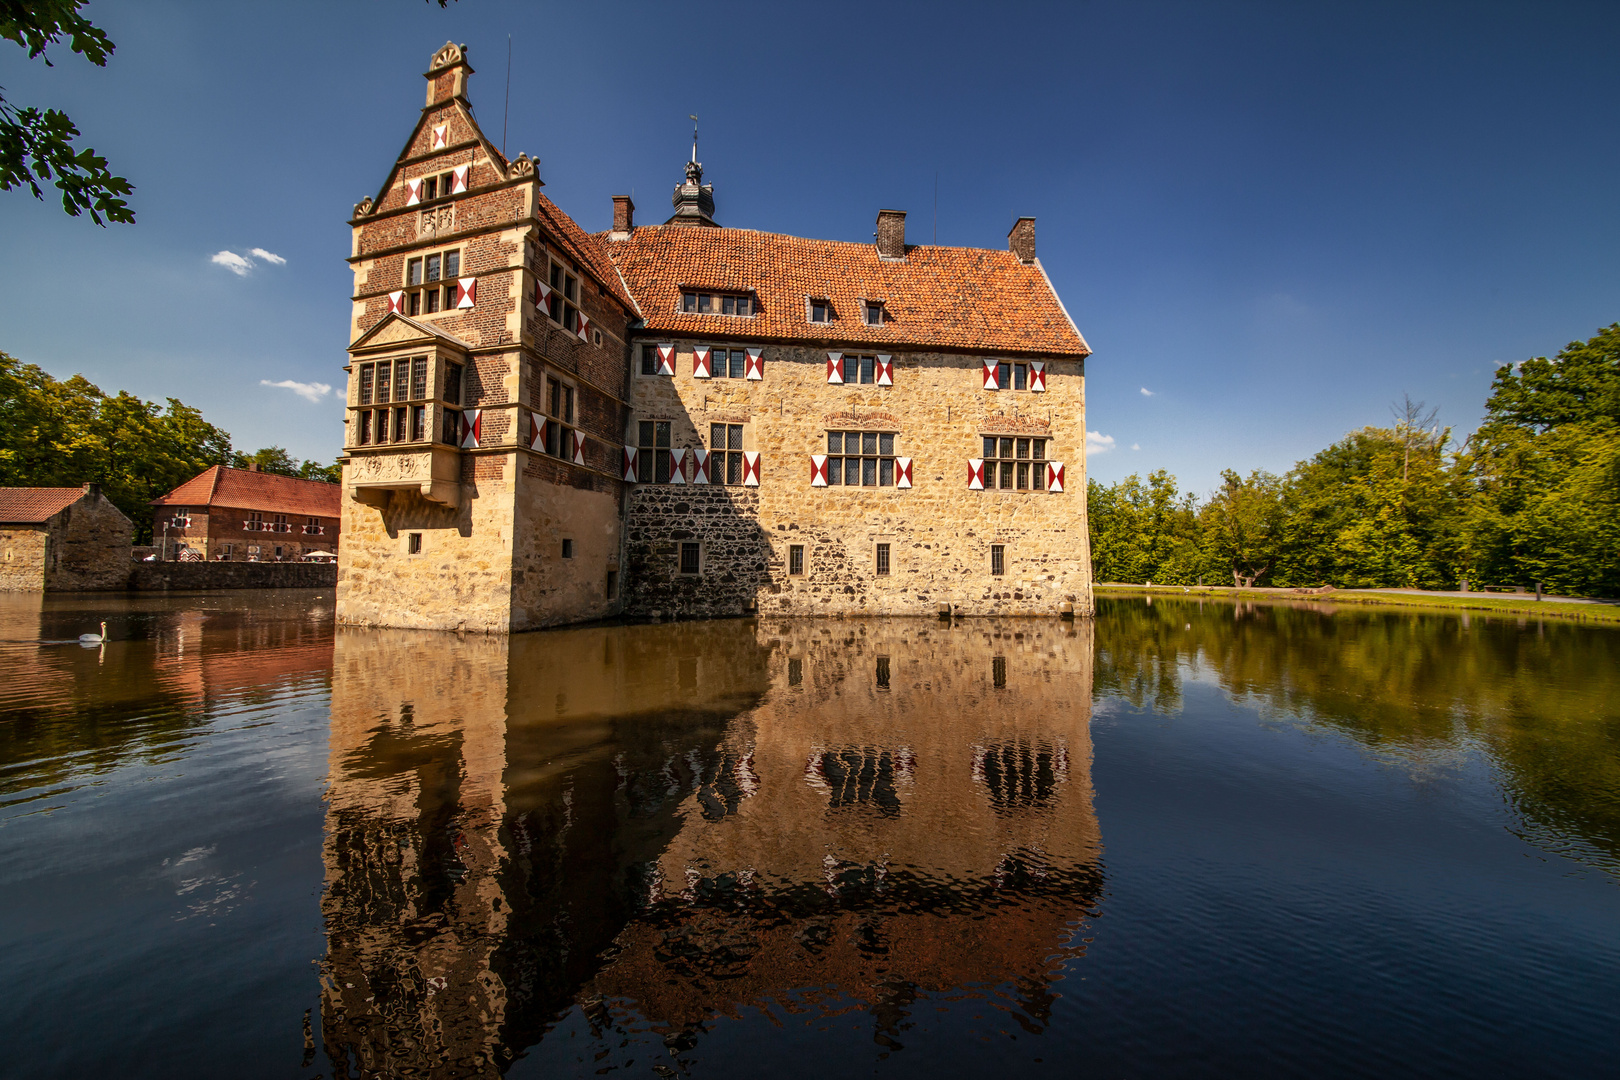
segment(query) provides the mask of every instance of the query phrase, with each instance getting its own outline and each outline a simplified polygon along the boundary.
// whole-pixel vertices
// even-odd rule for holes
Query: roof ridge
[[[727,233],[745,233],[765,237],[793,240],[806,243],[844,245],[860,249],[870,249],[876,251],[875,245],[868,241],[830,239],[801,236],[797,234],[742,227],[724,227],[716,229],[695,229],[691,226],[661,223],[650,225],[636,225],[630,237],[645,230],[678,230],[677,235],[690,234],[698,236],[720,236]],[[924,251],[978,252],[1017,258],[1009,249],[958,245],[920,244],[906,244],[908,253],[915,250]],[[605,230],[590,235],[597,238],[606,238],[612,230]]]

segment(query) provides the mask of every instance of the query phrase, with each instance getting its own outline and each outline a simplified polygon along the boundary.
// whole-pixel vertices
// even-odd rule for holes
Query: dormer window
[[[884,306],[882,302],[869,300],[864,303],[865,324],[869,326],[881,326],[884,321]]]
[[[755,307],[750,294],[739,294],[711,293],[683,290],[681,304],[681,313],[708,314],[717,314],[735,316],[752,316],[755,312]]]
[[[811,323],[829,323],[833,316],[832,307],[829,301],[823,298],[810,298],[808,304],[808,318]]]

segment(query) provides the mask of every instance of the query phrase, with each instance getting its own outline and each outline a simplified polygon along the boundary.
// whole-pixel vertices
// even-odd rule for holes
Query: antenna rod
[[[506,157],[506,146],[510,99],[510,83],[512,52],[512,37],[509,32],[508,39],[509,47],[505,97],[505,107],[503,111],[503,133],[501,149],[502,156]]]
[[[938,170],[936,170],[934,197],[933,234],[933,245],[937,246],[938,203]]]

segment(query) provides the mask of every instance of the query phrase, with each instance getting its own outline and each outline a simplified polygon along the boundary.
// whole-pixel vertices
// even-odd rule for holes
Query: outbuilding
[[[0,488],[0,591],[26,592],[124,589],[127,585],[131,569],[132,522],[93,483],[78,487]]]

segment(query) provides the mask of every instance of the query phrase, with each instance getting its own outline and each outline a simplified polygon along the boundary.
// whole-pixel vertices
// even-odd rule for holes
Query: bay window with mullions
[[[827,485],[858,486],[893,486],[895,482],[895,432],[854,432],[828,431]]]
[[[1043,438],[995,436],[983,435],[984,483],[986,489],[1041,491],[1045,489],[1046,477],[1047,439]]]

